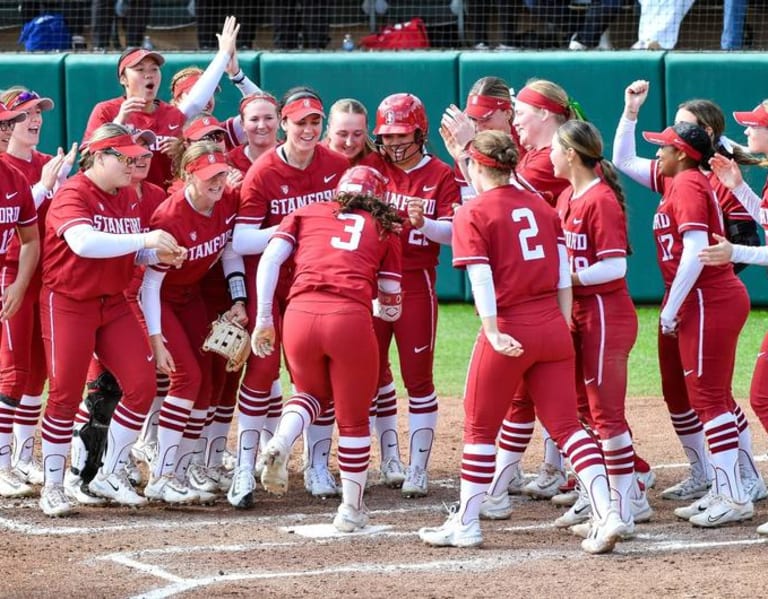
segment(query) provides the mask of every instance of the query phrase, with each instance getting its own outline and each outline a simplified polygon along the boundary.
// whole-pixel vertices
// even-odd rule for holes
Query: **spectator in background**
[[[279,50],[302,49],[325,49],[330,41],[329,29],[330,23],[330,17],[327,3],[319,0],[306,0],[302,2],[274,0],[272,13],[274,32],[274,49]]]
[[[721,38],[721,49],[726,50],[740,50],[745,44],[745,23],[748,6],[748,0],[724,0],[723,15],[723,28]]]
[[[638,31],[638,40],[631,49],[674,49],[677,43],[681,24],[695,0],[638,0],[641,10]]]
[[[76,50],[85,48],[84,28],[89,24],[90,0],[51,0],[45,1],[35,0],[19,2],[19,9],[22,21],[26,23],[44,14],[59,13],[63,16],[72,39],[72,48]]]
[[[125,29],[126,47],[138,47],[142,45],[150,13],[150,0],[109,0],[93,0],[91,7],[91,17],[92,49],[97,50],[104,50],[109,49],[113,40],[119,50],[123,47],[116,29],[116,17],[118,16],[125,19],[124,25]]]
[[[575,50],[583,50],[595,48],[604,49],[611,49],[610,43],[607,36],[607,31],[610,24],[618,15],[625,0],[596,0],[590,3],[583,21],[571,38],[568,49]]]
[[[197,30],[198,46],[200,50],[214,50],[218,48],[218,43],[216,35],[220,30],[220,25],[227,16],[235,16],[240,27],[238,50],[251,50],[259,18],[264,12],[263,3],[240,0],[195,0],[195,15],[197,23]]]
[[[569,0],[522,0],[525,6],[535,18],[543,24],[544,30],[540,37],[523,45],[540,48],[567,46],[572,34],[579,28],[580,15],[570,9]]]
[[[482,50],[491,48],[489,29],[489,24],[496,11],[496,20],[498,25],[501,47],[516,45],[511,41],[515,30],[515,13],[519,9],[518,2],[495,2],[491,0],[467,0],[467,6],[470,25],[474,32],[475,49]]]

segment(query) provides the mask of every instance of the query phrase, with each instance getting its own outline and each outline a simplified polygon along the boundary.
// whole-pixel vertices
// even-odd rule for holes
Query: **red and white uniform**
[[[559,196],[569,185],[567,180],[556,178],[550,158],[551,147],[529,150],[521,158],[516,169],[516,175],[519,180],[539,193],[553,207]]]
[[[227,158],[231,165],[245,175],[253,163],[246,153],[248,147],[247,143],[242,145],[239,145],[227,153]]]
[[[156,137],[156,143],[150,148],[153,153],[147,180],[166,189],[172,179],[171,166],[171,158],[159,151],[160,145],[164,140],[181,137],[186,117],[181,111],[171,104],[156,99],[152,113],[138,112],[131,112],[127,117],[126,125],[135,131],[148,130],[152,131]],[[98,103],[95,105],[89,118],[83,138],[87,141],[98,127],[106,123],[113,122],[116,117],[125,98],[120,97]]]
[[[576,396],[573,390],[574,370],[574,352],[568,327],[557,303],[559,272],[558,244],[565,243],[557,213],[533,194],[510,185],[496,188],[481,195],[455,214],[453,239],[454,266],[461,268],[471,264],[487,264],[491,266],[496,297],[499,330],[512,336],[522,344],[525,354],[516,358],[506,357],[493,350],[482,331],[478,336],[469,367],[465,397],[465,443],[494,444],[509,402],[499,401],[499,389],[506,389],[512,392],[524,378],[540,419],[560,447],[580,426],[576,418]]]
[[[185,194],[185,190],[181,189],[173,194],[154,211],[150,223],[151,229],[162,229],[173,235],[179,244],[187,248],[188,252],[187,258],[179,269],[157,265],[148,267],[165,273],[161,289],[161,311],[162,333],[177,369],[170,376],[171,385],[168,395],[195,401],[194,409],[207,409],[211,394],[211,354],[200,350],[209,328],[210,322],[200,287],[201,282],[220,258],[231,238],[239,199],[236,193],[227,190],[215,205],[210,215],[200,214],[190,203]]]
[[[678,339],[682,370],[691,405],[704,423],[734,407],[730,389],[738,335],[749,313],[749,299],[743,284],[734,274],[732,265],[705,266],[678,313],[679,325]],[[653,180],[654,188],[663,193],[653,224],[659,266],[668,292],[677,271],[682,253],[682,236],[687,231],[707,231],[710,245],[715,243],[713,233],[723,235],[722,214],[708,179],[698,169],[687,169],[673,178],[657,176]]]
[[[41,283],[41,267],[39,262],[36,270],[28,286],[19,310],[3,324],[0,348],[0,394],[19,400],[24,395],[37,396],[42,395],[47,374],[40,327],[39,304],[39,295]],[[23,160],[4,152],[0,157],[0,162],[9,165],[25,178],[28,190],[39,181],[43,166],[53,157],[33,150],[31,161]],[[17,279],[21,244],[18,236],[14,235],[8,244],[0,277],[0,293]],[[45,217],[51,200],[46,197],[36,211],[42,251],[42,242],[44,235]],[[9,189],[18,190],[17,179],[11,178]],[[26,194],[16,196],[22,199]],[[30,218],[27,213],[25,219]]]
[[[350,165],[347,158],[318,144],[315,148],[312,161],[306,169],[299,169],[286,163],[281,156],[282,150],[278,147],[267,152],[258,158],[249,169],[241,187],[241,199],[236,222],[268,228],[280,224],[285,217],[302,207],[310,204],[331,201],[340,178]],[[259,358],[252,354],[248,362],[241,388],[241,401],[244,391],[261,402],[268,400],[272,384],[279,376],[280,353],[278,349],[266,358]],[[255,323],[256,301],[255,278],[260,256],[245,256],[248,314],[250,326]],[[274,314],[279,339],[280,315],[284,309],[293,269],[292,260],[283,265],[273,305],[278,313]]]
[[[376,154],[371,154],[361,161],[363,165],[374,167],[388,179],[385,201],[396,207],[405,222],[400,236],[403,249],[402,315],[396,322],[388,322],[378,319],[374,321],[378,339],[381,365],[379,387],[388,386],[393,380],[389,365],[388,354],[393,334],[398,347],[401,373],[410,398],[419,398],[437,408],[433,378],[434,349],[437,321],[437,296],[434,288],[441,245],[429,239],[410,225],[407,215],[407,206],[410,199],[422,199],[424,203],[424,217],[432,220],[449,221],[453,219],[453,205],[460,203],[460,192],[450,167],[435,157],[427,156],[414,168],[405,171]]]
[[[635,309],[627,288],[626,279],[622,277],[603,283],[573,287],[574,302],[572,331],[577,357],[577,387],[585,388],[587,404],[586,417],[602,439],[609,439],[628,431],[624,411],[627,380],[627,366],[629,354],[636,340],[638,327]],[[608,258],[626,258],[628,242],[626,217],[612,189],[604,181],[599,181],[576,199],[570,186],[558,199],[557,209],[561,218],[572,273],[577,273]]]
[[[323,411],[334,401],[340,436],[368,437],[368,416],[371,398],[375,395],[378,372],[378,350],[373,325],[370,300],[377,292],[377,279],[382,278],[400,281],[401,245],[396,235],[388,234],[382,237],[376,220],[367,212],[360,210],[339,214],[339,205],[334,202],[307,206],[283,218],[275,236],[289,241],[295,248],[294,254],[295,270],[284,318],[283,342],[298,396],[305,393],[315,398]]]
[[[43,285],[40,298],[41,320],[50,384],[43,426],[43,438],[54,443],[69,443],[72,422],[80,400],[92,354],[96,353],[104,367],[116,375],[124,394],[121,407],[136,414],[145,414],[153,399],[155,388],[155,369],[146,335],[131,310],[124,294],[134,274],[134,254],[105,258],[83,258],[74,253],[64,238],[64,234],[70,227],[86,224],[101,232],[116,234],[134,234],[142,231],[140,201],[133,188],[122,188],[114,195],[102,191],[82,172],[68,180],[54,196],[47,216],[43,257]]]

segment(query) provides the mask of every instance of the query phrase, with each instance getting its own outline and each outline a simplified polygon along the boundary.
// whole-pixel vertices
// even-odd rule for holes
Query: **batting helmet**
[[[419,130],[425,138],[427,134],[428,124],[425,108],[420,99],[414,95],[406,93],[398,93],[386,97],[380,104],[377,110],[375,127],[373,131],[374,135],[395,134],[405,134]]]
[[[369,195],[378,198],[382,198],[385,192],[388,179],[376,169],[368,166],[354,166],[346,171],[341,178],[335,190],[335,194],[346,193],[365,195]]]

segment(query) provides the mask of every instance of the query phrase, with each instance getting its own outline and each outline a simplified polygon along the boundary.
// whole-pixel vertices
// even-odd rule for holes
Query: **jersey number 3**
[[[519,231],[519,240],[523,258],[526,261],[542,259],[545,255],[543,246],[539,244],[535,245],[532,244],[533,239],[537,236],[539,229],[532,211],[528,208],[519,208],[512,211],[512,220],[517,223],[525,221],[528,225]]]
[[[336,217],[340,220],[351,221],[350,223],[345,225],[343,231],[350,236],[346,240],[339,236],[333,236],[330,241],[331,246],[337,249],[349,251],[355,251],[359,246],[365,222],[364,216],[357,214],[340,214]]]

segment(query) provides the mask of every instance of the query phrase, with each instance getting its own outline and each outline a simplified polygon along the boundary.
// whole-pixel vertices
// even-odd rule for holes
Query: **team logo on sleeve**
[[[193,232],[190,232],[189,236],[192,241],[196,241],[197,239],[197,234],[195,231],[191,231]]]
[[[287,185],[281,185],[280,189],[283,194],[287,194],[289,190],[289,186]]]

